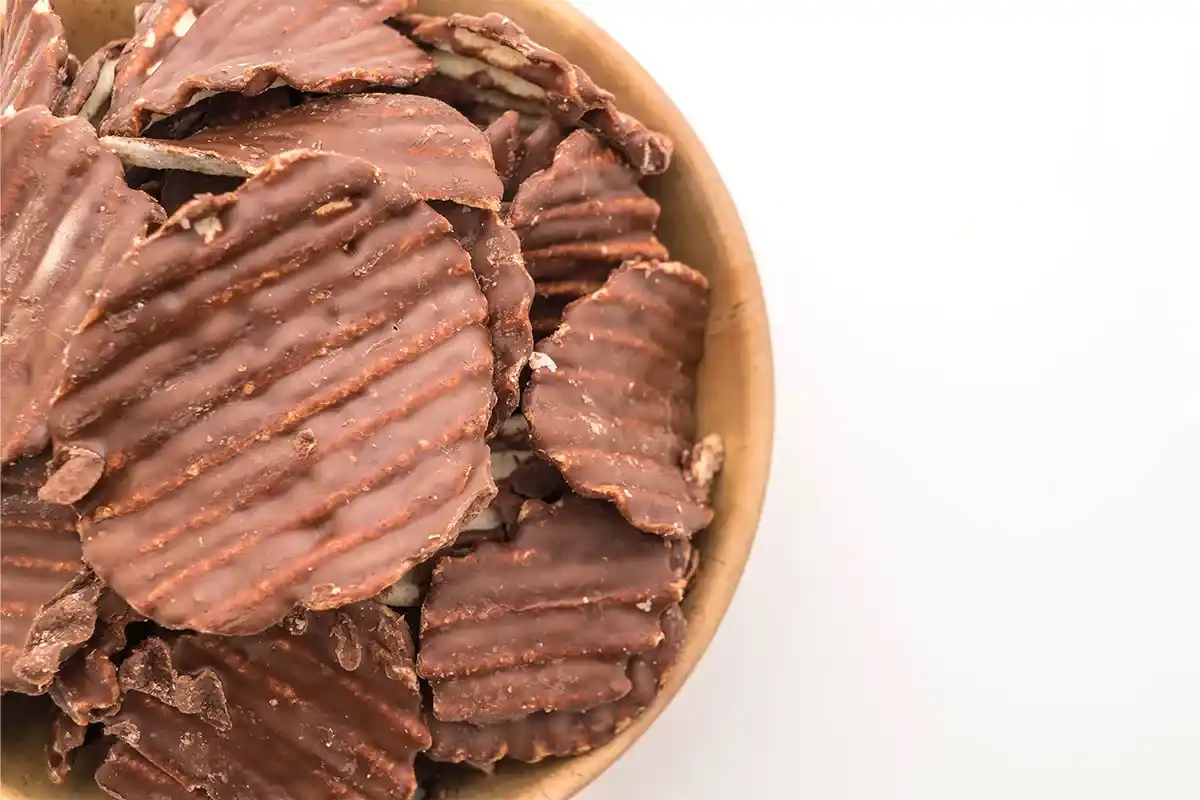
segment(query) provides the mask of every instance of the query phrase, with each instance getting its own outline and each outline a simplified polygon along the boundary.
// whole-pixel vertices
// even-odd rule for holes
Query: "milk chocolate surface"
[[[575,491],[586,496],[609,499],[639,529],[668,536],[688,536],[708,526],[713,516],[707,502],[709,478],[703,485],[694,485],[684,463],[696,439],[695,407],[697,370],[703,351],[708,308],[708,284],[701,274],[679,263],[632,262],[619,268],[599,291],[568,306],[560,329],[539,344],[531,361],[534,370],[523,404],[536,451],[555,464]]]
[[[185,634],[171,642],[149,639],[120,668],[124,696],[121,711],[106,724],[106,730],[186,788],[219,800],[253,797],[322,800],[333,797],[410,798],[415,792],[414,759],[431,744],[413,666],[413,642],[404,620],[374,601],[323,613],[304,612],[254,637],[221,637]]]
[[[508,212],[508,222],[520,236],[527,268],[535,280],[572,278],[582,269],[603,265],[615,266],[626,260],[666,260],[668,252],[654,234],[662,208],[639,187],[640,175],[592,133],[577,130],[558,146],[551,167],[531,176],[520,186]]]
[[[582,711],[622,699],[632,689],[627,673],[629,657],[653,649],[662,639],[659,617],[664,608],[683,598],[688,544],[670,542],[635,531],[610,505],[569,496],[553,506],[531,500],[523,509],[516,533],[508,543],[483,542],[471,554],[441,560],[422,609],[421,646],[417,671],[432,684],[434,718],[447,722],[469,722],[479,725],[518,720],[537,712]]]
[[[95,620],[94,606],[89,614],[86,606],[91,584],[78,584],[86,571],[76,530],[77,515],[72,509],[43,502],[37,496],[37,489],[44,479],[46,466],[43,459],[27,459],[5,467],[0,476],[0,616],[0,688],[34,695],[43,692],[58,670],[59,664],[91,636]],[[79,615],[76,619],[62,617],[64,604]]]
[[[3,47],[0,56],[0,108],[4,117],[27,108],[54,106],[62,92],[68,69],[68,47],[63,35],[62,23],[48,0],[8,0],[3,23]]]
[[[209,125],[199,132],[179,141],[110,137],[101,140],[127,164],[158,169],[187,170],[215,175],[250,176],[264,169],[270,158],[298,147],[364,158],[389,175],[406,182],[421,199],[447,201],[498,211],[504,187],[494,167],[491,148],[484,134],[454,109],[434,99],[408,95],[377,93],[314,98],[297,107],[257,115],[249,120]]]
[[[542,711],[511,721],[482,725],[460,722],[445,722],[434,718],[429,721],[434,744],[427,754],[431,760],[469,764],[485,769],[503,758],[526,762],[537,762],[549,757],[577,755],[606,744],[631,724],[654,700],[681,653],[686,635],[686,622],[678,606],[672,605],[663,611],[658,621],[663,636],[655,647],[632,657],[625,672],[630,689],[621,699],[581,711]]]
[[[161,211],[149,197],[126,186],[120,161],[99,146],[94,130],[80,118],[56,118],[43,107],[34,107],[0,119],[0,174],[4,175],[0,212],[0,328],[0,393],[0,461],[39,454],[49,442],[47,415],[64,376],[63,348],[76,335],[109,273],[145,232],[148,224]]]
[[[118,741],[111,746],[104,762],[97,771],[96,780],[101,789],[118,800],[205,800],[208,796],[201,792],[192,792],[125,743]]]
[[[470,255],[472,267],[488,303],[488,323],[494,359],[493,383],[497,398],[488,432],[493,436],[520,403],[520,379],[533,348],[533,337],[530,321],[530,311],[535,285],[525,268],[518,236],[495,212],[437,203],[436,208],[450,221],[460,242]]]
[[[209,3],[179,0],[160,0],[145,13],[118,69],[111,109],[101,126],[104,134],[134,136],[141,133],[156,115],[170,116],[183,110],[199,93],[232,92],[248,95],[260,94],[279,82],[308,93],[348,93],[379,86],[406,88],[434,69],[432,62],[420,49],[382,21],[409,6],[412,0],[295,0],[285,3],[266,0]]]
[[[166,626],[229,634],[260,632],[296,606],[333,608],[373,596],[454,539],[461,524],[489,502],[494,493],[484,438],[494,399],[486,301],[448,223],[402,185],[360,160],[300,151],[277,158],[234,194],[197,197],[131,253],[68,354],[68,382],[53,419],[57,442],[103,458],[105,476],[86,502],[89,513],[81,525],[85,556],[107,582],[138,611]]]

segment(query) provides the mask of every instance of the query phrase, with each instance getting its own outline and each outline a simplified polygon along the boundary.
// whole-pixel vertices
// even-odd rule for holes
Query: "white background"
[[[756,248],[772,317],[778,388],[778,439],[769,506],[744,584],[712,648],[674,705],[634,750],[582,796],[587,800],[761,798],[975,800],[1195,800],[1200,797],[1200,2],[868,2],[864,0],[576,0],[654,73],[697,127],[730,184]]]

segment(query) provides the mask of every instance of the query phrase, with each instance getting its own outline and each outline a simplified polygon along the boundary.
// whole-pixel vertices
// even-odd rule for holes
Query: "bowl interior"
[[[462,784],[450,789],[449,797],[478,800],[566,800],[595,778],[639,737],[676,693],[711,640],[735,590],[753,542],[767,482],[773,427],[773,392],[769,338],[761,289],[746,236],[731,200],[712,163],[691,128],[653,80],[617,43],[563,0],[423,0],[417,8],[427,13],[505,13],[526,28],[533,38],[568,56],[617,97],[622,109],[675,138],[675,163],[666,175],[646,181],[646,188],[664,207],[659,234],[676,258],[706,273],[712,285],[712,307],[700,387],[699,416],[701,434],[716,431],[726,439],[727,462],[715,494],[715,525],[698,537],[703,563],[684,606],[689,622],[689,641],[680,663],[653,707],[611,744],[584,756],[529,765],[503,765],[488,779],[464,772]],[[46,699],[9,696],[3,702],[3,761],[0,796],[14,800],[49,800],[103,797],[83,764],[66,786],[54,786],[46,779],[43,753],[48,705]],[[86,56],[111,39],[130,35],[135,0],[54,0],[64,20],[73,52]]]

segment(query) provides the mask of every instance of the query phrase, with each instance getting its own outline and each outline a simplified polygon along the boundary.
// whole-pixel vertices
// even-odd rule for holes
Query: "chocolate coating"
[[[695,406],[697,369],[703,353],[708,309],[708,283],[702,275],[679,263],[629,263],[616,270],[602,289],[568,306],[557,333],[539,343],[530,362],[534,370],[523,402],[536,452],[558,466],[570,486],[582,495],[612,500],[627,519],[643,531],[676,537],[689,536],[712,522],[712,509],[707,505],[708,485],[694,485],[684,461],[696,438]]]
[[[80,118],[59,119],[40,106],[0,119],[0,171],[4,175],[0,220],[0,324],[4,333],[0,343],[0,392],[0,458],[4,461],[41,452],[50,441],[46,417],[64,376],[63,349],[77,333],[107,274],[144,233],[150,220],[162,212],[150,198],[125,186],[120,160],[100,148],[94,131]]]
[[[79,115],[96,126],[107,111],[112,94],[119,58],[128,42],[125,38],[107,43],[88,58],[81,66],[70,86],[63,94],[54,112],[61,116]]]
[[[106,137],[101,141],[127,164],[158,169],[186,170],[216,175],[248,176],[260,172],[273,156],[298,148],[337,153],[366,159],[387,174],[404,181],[421,199],[450,201],[480,208],[498,210],[504,187],[493,165],[492,151],[484,134],[454,109],[434,99],[410,95],[378,94],[318,97],[299,106],[221,125],[211,124],[192,136],[174,142],[134,138]]]
[[[335,608],[373,596],[455,539],[459,527],[494,496],[484,438],[494,399],[486,301],[449,224],[403,186],[357,158],[300,151],[278,157],[234,194],[198,197],[131,253],[68,354],[68,389],[54,409],[55,436],[61,446],[92,450],[105,460],[105,476],[91,496],[82,529],[86,559],[135,609],[165,626],[233,635],[259,632],[296,607]]]
[[[301,614],[253,638],[181,635],[170,645],[158,639],[147,640],[120,668],[124,699],[121,711],[106,724],[106,731],[124,741],[157,767],[189,789],[204,792],[213,800],[238,800],[249,797],[325,800],[332,797],[411,798],[416,790],[413,761],[431,742],[422,714],[420,693],[412,662],[413,644],[404,620],[373,600],[331,612]],[[228,724],[197,712],[195,704],[182,708],[179,687],[214,681],[220,686]]]
[[[436,209],[450,221],[459,240],[470,256],[473,269],[488,303],[489,318],[488,323],[494,359],[493,383],[497,398],[489,427],[489,436],[494,435],[520,403],[520,379],[533,348],[530,312],[535,285],[524,266],[519,237],[495,212],[437,203]]]
[[[403,18],[401,25],[415,40],[431,48],[439,80],[431,82],[430,91],[457,106],[461,104],[516,110],[526,114],[549,113],[559,125],[573,128],[581,125],[595,132],[616,149],[641,175],[660,174],[669,167],[674,145],[668,136],[651,130],[635,118],[618,110],[610,93],[597,86],[581,68],[529,38],[522,28],[501,14],[489,13],[481,18],[458,13],[445,18],[413,14]]]
[[[52,107],[60,96],[67,75],[68,47],[64,38],[61,20],[53,10],[49,0],[8,0],[3,23],[3,49],[0,60],[0,114],[7,116],[24,109],[39,106]]]
[[[5,690],[37,695],[45,690],[60,662],[90,636],[95,619],[94,608],[90,625],[85,617],[81,622],[86,631],[54,623],[53,605],[56,599],[63,600],[62,594],[85,574],[78,537],[75,530],[77,515],[72,509],[43,502],[37,498],[37,488],[45,476],[45,462],[40,459],[27,459],[5,467],[0,488],[0,527],[3,536],[0,558],[0,686]],[[47,639],[38,646],[34,638],[35,633],[47,634]]]
[[[477,88],[497,90],[517,98],[551,109],[572,121],[578,120],[588,111],[601,106],[613,97],[595,85],[583,70],[573,65],[562,56],[530,39],[516,23],[501,14],[490,13],[482,17],[459,14],[443,17],[412,14],[406,17],[403,22],[413,39],[433,48],[432,55],[439,73]]]
[[[118,800],[206,800],[207,795],[198,791],[193,793],[165,772],[161,770],[126,743],[119,741],[113,744],[96,774],[96,782],[105,792]]]
[[[433,742],[427,757],[435,761],[466,763],[485,769],[504,758],[527,762],[538,762],[548,757],[576,755],[606,744],[631,724],[653,701],[671,669],[678,660],[686,637],[686,623],[678,605],[666,608],[657,622],[662,631],[661,640],[652,650],[633,656],[625,673],[630,689],[621,699],[580,712],[560,711],[538,712],[517,720],[483,725],[430,719]]]
[[[509,183],[518,166],[523,137],[520,115],[514,111],[506,111],[493,122],[486,126],[484,132],[492,152],[496,170],[505,185],[505,194],[508,195]]]
[[[66,660],[48,688],[48,694],[61,711],[76,723],[82,725],[101,721],[115,712],[119,704],[119,690],[117,665],[127,644],[127,626],[142,619],[112,590],[105,588],[100,595],[97,605],[97,617],[94,633],[79,651]]]
[[[542,711],[582,711],[621,699],[633,688],[626,674],[630,657],[652,649],[663,639],[658,618],[664,608],[682,600],[689,546],[641,534],[608,505],[570,495],[553,506],[531,500],[523,509],[517,531],[508,543],[483,542],[471,554],[440,560],[423,607],[418,673],[432,683],[434,717],[445,722],[470,722],[478,725],[517,720]]]
[[[247,95],[260,94],[278,81],[309,93],[348,93],[376,86],[403,87],[411,85],[433,69],[432,61],[406,37],[379,23],[410,5],[412,0],[296,0],[286,3],[265,0],[207,3],[160,0],[146,12],[118,70],[111,110],[101,126],[104,134],[136,136],[144,130],[154,114],[169,116],[181,111],[201,92],[235,92]]]
[[[574,278],[580,270],[602,265],[614,266],[626,260],[666,260],[668,251],[654,235],[661,209],[639,186],[640,175],[595,135],[586,131],[575,131],[557,147],[552,165],[524,181],[509,209],[508,222],[520,236],[527,268],[535,280]]]

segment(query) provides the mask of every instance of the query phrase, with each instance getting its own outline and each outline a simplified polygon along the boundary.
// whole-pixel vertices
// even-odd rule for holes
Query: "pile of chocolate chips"
[[[694,403],[709,300],[705,277],[673,260],[655,233],[661,209],[640,182],[669,168],[671,141],[618,109],[611,94],[505,17],[415,15],[406,0],[157,0],[138,6],[132,39],[112,42],[81,62],[69,53],[50,0],[10,0],[4,25],[2,101],[2,585],[3,691],[47,695],[57,710],[47,729],[48,769],[61,782],[85,742],[106,750],[96,781],[114,798],[408,798],[440,770],[579,754],[611,740],[651,704],[686,640],[681,604],[700,557],[690,539],[713,520],[708,495],[723,456],[719,437],[698,435]]]

